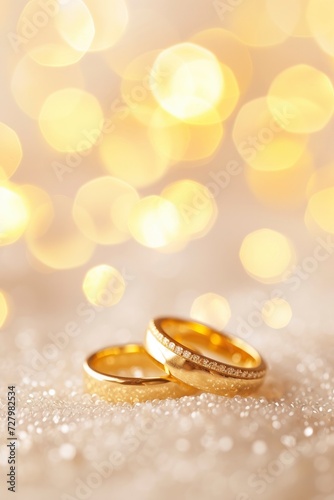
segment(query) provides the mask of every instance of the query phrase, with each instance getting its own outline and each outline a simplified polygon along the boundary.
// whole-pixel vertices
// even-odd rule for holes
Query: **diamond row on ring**
[[[202,355],[195,353],[188,349],[187,350],[164,335],[157,329],[155,324],[151,322],[148,330],[153,334],[162,345],[177,355],[181,356],[187,360],[200,365],[205,368],[215,371],[221,374],[247,379],[258,379],[264,377],[265,373],[265,370],[246,370],[237,368],[214,361]]]

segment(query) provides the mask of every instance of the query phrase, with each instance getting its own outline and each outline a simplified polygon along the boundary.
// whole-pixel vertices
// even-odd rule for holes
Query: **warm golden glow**
[[[29,214],[28,209],[20,193],[19,188],[9,183],[2,183],[0,180],[0,246],[12,244],[20,238],[24,232],[27,226],[29,218]]]
[[[27,52],[37,63],[47,66],[64,66],[72,64],[80,60],[90,47],[95,35],[95,29],[93,20],[88,8],[82,0],[68,0],[64,1],[52,0],[48,2],[42,2],[38,0],[30,0],[25,6],[18,21],[16,38],[12,37],[11,43],[18,49],[24,48]]]
[[[53,93],[46,100],[43,105],[39,118],[39,126],[44,137],[51,147],[62,152],[78,152],[88,150],[99,140],[103,125],[103,112],[97,99],[91,94],[85,91],[73,88],[66,88]]]
[[[211,108],[205,113],[184,119],[187,123],[201,125],[208,125],[224,121],[232,114],[238,102],[240,94],[237,80],[236,80],[235,76],[229,67],[223,64],[220,64],[220,68],[224,83],[223,90],[219,99],[214,108]]]
[[[267,205],[287,211],[300,206],[304,204],[307,198],[307,188],[310,178],[314,171],[313,160],[309,152],[305,151],[301,158],[292,167],[281,170],[257,170],[251,167],[247,167],[245,172],[248,185],[256,198]]]
[[[154,113],[152,114],[148,128],[148,135],[152,144],[162,157],[165,157],[169,163],[173,164],[186,159],[187,155],[194,149],[191,145],[192,141],[191,133],[194,128],[185,123],[178,120],[167,113],[162,109],[158,107]]]
[[[123,180],[136,187],[141,187],[148,186],[162,177],[167,170],[169,165],[169,161],[167,157],[160,154],[156,147],[149,140],[148,132],[144,124],[139,122],[131,115],[130,110],[126,110],[125,118],[122,114],[113,116],[110,132],[104,136],[103,141],[99,150],[102,161],[109,173]]]
[[[119,179],[109,176],[105,176],[96,178],[82,186],[79,190],[74,201],[73,212],[74,219],[81,232],[88,238],[96,243],[104,245],[117,244],[127,240],[130,236],[128,229],[128,219],[131,212],[139,197],[135,189]]]
[[[126,285],[124,278],[118,270],[109,265],[102,264],[91,268],[86,274],[82,285],[85,296],[90,303],[97,306],[110,307],[118,303],[121,299],[125,291]]]
[[[325,231],[334,234],[334,186],[331,186],[316,193],[310,198],[307,209],[309,213],[320,228],[321,227]]]
[[[0,290],[0,328],[3,326],[7,318],[8,314],[8,306],[5,294]]]
[[[203,237],[211,228],[216,220],[217,212],[217,208],[216,203],[209,190],[203,185],[197,182],[190,180],[182,180],[169,185],[162,191],[161,196],[174,204],[178,211],[180,220],[182,224],[182,229],[183,235],[187,238]]]
[[[84,89],[84,78],[79,65],[75,65],[64,67],[48,67],[40,65],[27,55],[18,62],[12,75],[11,84],[11,90],[14,98],[17,104],[25,114],[37,120],[44,102],[50,94],[56,91],[70,87]]]
[[[239,254],[242,265],[248,274],[259,281],[266,283],[273,283],[281,281],[285,272],[291,267],[294,261],[294,253],[292,245],[288,239],[282,234],[276,231],[264,228],[255,231],[247,235],[244,239],[241,246]]]
[[[20,163],[22,158],[22,149],[20,141],[15,131],[5,124],[0,121],[0,180],[3,178],[10,178],[16,170]]]
[[[304,64],[300,64],[286,69],[276,76],[270,87],[268,95],[268,105],[273,115],[278,109],[287,110],[289,119],[282,121],[282,127],[288,131],[302,134],[315,132],[320,130],[327,125],[333,114],[334,108],[334,90],[330,78],[324,73],[311,66]]]
[[[226,120],[234,111],[239,100],[240,93],[239,90],[239,86],[235,76],[231,69],[227,65],[220,64],[221,71],[223,76],[224,84],[224,90],[219,101],[216,106],[215,110],[219,116],[222,121]],[[207,118],[206,122],[203,120],[198,123],[208,123],[212,122],[212,118],[216,114],[211,112],[207,114]]]
[[[145,52],[131,61],[124,71],[121,86],[122,97],[129,107],[133,116],[144,124],[149,125],[150,121],[157,110],[162,111],[153,95],[152,88],[164,77],[153,71],[153,65],[160,52],[156,50],[155,51]],[[165,120],[172,119],[170,115],[165,112],[166,117]]]
[[[226,4],[229,5],[227,2],[217,2],[217,10],[219,14],[219,5],[221,5],[221,14],[226,22],[227,27],[245,43],[251,46],[262,47],[278,44],[283,42],[288,36],[274,21],[271,17],[268,11],[268,0],[249,0],[237,2],[235,6],[231,3],[227,13],[226,10]]]
[[[271,171],[280,170],[290,167],[298,161],[304,150],[307,138],[306,136],[298,134],[293,134],[285,130],[287,125],[292,118],[286,108],[282,107],[272,108],[270,112],[267,102],[267,99],[263,97],[247,102],[240,110],[234,124],[233,133],[233,140],[238,151],[246,163],[258,170]]]
[[[84,237],[75,224],[72,217],[72,199],[59,195],[52,198],[52,204],[48,203],[42,205],[34,211],[31,222],[26,232],[27,246],[34,257],[48,267],[55,269],[67,269],[79,267],[88,261],[92,255],[95,248],[94,244]]]
[[[275,298],[265,302],[263,306],[261,314],[264,321],[268,326],[274,329],[281,329],[287,326],[290,322],[292,318],[292,311],[289,303],[285,299],[279,298]]]
[[[126,28],[128,21],[128,12],[126,4],[124,0],[85,0],[86,7],[88,7],[94,23],[95,29],[95,34],[92,42],[89,48],[90,51],[98,51],[107,49],[113,46],[122,36]]]
[[[224,329],[228,323],[231,317],[231,310],[228,301],[223,297],[215,293],[207,293],[202,295],[201,295],[195,299],[192,305],[190,315],[192,319],[209,325],[218,330]]]
[[[334,46],[333,27],[334,5],[332,0],[308,0],[307,16],[311,32],[315,40],[324,52],[332,57],[334,56]]]
[[[161,197],[152,195],[141,199],[135,206],[129,218],[129,228],[133,238],[143,245],[152,248],[162,248],[174,243],[183,238],[182,231],[182,223],[177,209],[171,202]]]
[[[181,122],[170,116],[166,120],[166,112],[158,109],[152,118],[149,129],[149,134],[152,142],[161,155],[167,158],[173,163],[179,161],[192,162],[206,158],[208,158],[214,154],[220,145],[223,137],[223,128],[217,112],[215,112],[216,118],[212,123],[204,125],[200,125],[185,123]]]
[[[310,0],[267,0],[267,6],[268,13],[273,22],[285,33],[290,36],[304,37],[311,36],[310,31],[306,16],[307,6]]]
[[[182,43],[168,48],[160,53],[153,66],[153,76],[151,76],[152,91],[160,106],[172,115],[180,119],[185,120],[205,114],[214,108],[221,98],[224,86],[223,75],[218,60],[210,51],[192,43]],[[154,74],[158,74],[162,77],[157,81]]]
[[[212,52],[217,58],[220,63],[230,68],[237,80],[238,86],[243,92],[249,85],[253,71],[252,61],[247,47],[230,31],[219,28],[212,28],[200,32],[192,36],[190,40],[193,43],[202,46]]]

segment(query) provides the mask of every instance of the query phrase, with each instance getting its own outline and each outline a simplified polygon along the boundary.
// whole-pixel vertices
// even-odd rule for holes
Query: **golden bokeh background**
[[[260,315],[268,331],[282,329],[303,317],[305,321],[317,319],[313,310],[302,309],[303,296],[318,295],[322,281],[330,276],[331,243],[327,241],[334,232],[334,169],[331,150],[334,111],[333,66],[334,43],[330,31],[334,8],[329,0],[290,1],[256,0],[233,2],[196,0],[135,3],[127,0],[34,0],[14,2],[2,1],[1,25],[5,38],[1,47],[2,61],[0,135],[0,326],[2,334],[37,323],[39,318],[48,318],[48,329],[56,329],[73,316],[80,301],[98,307],[111,330],[129,330],[123,341],[133,336],[140,338],[145,324],[151,315],[172,313],[195,318],[235,332],[239,319],[253,311],[252,296],[260,297]],[[101,341],[91,331],[88,345]],[[43,327],[38,338],[43,342]]]
[[[18,500],[118,499],[161,500],[253,500],[258,498],[334,500],[333,386],[334,174],[334,0],[0,0],[0,96],[0,419],[1,435],[6,436],[7,386],[17,385]],[[83,391],[82,366],[88,354],[110,345],[142,343],[150,318],[164,315],[192,318],[246,340],[264,356],[269,368],[263,385],[254,396],[227,398],[205,393],[178,399],[157,400],[133,405],[111,405]],[[121,450],[121,459],[109,475],[104,474],[107,458]],[[6,437],[0,444],[0,469],[8,473]],[[0,483],[0,500],[11,498],[4,481]],[[142,367],[134,366],[123,375],[142,376]],[[95,477],[103,483],[93,485],[86,495],[86,482]],[[264,494],[258,493],[258,485],[265,484]]]

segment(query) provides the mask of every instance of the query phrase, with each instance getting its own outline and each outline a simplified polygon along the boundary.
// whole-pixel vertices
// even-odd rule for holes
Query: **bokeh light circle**
[[[44,102],[51,93],[68,87],[83,88],[85,84],[81,68],[77,65],[62,67],[48,67],[40,65],[27,55],[24,55],[18,62],[13,72],[11,80],[11,91],[16,102],[22,111],[32,118],[37,120]]]
[[[156,59],[161,52],[156,50],[143,53],[131,61],[124,71],[122,76],[121,89],[122,97],[129,107],[134,117],[145,125],[149,124],[155,111],[160,108],[152,92],[152,85],[155,85],[155,81],[159,81],[163,75],[154,74],[153,70],[153,66]],[[154,75],[154,84],[152,81]]]
[[[273,115],[277,109],[285,110],[289,118],[282,122],[282,127],[293,133],[306,134],[315,132],[321,130],[328,123],[332,116],[334,111],[334,91],[332,83],[330,79],[326,74],[311,66],[304,64],[300,64],[288,68],[279,73],[272,82],[268,94],[268,105]]]
[[[231,317],[231,311],[230,306],[226,298],[215,293],[207,293],[197,297],[192,304],[190,316],[195,320],[209,325],[218,330],[224,329],[228,323]]]
[[[311,32],[315,40],[325,53],[333,57],[334,55],[333,19],[334,13],[334,5],[332,0],[309,0],[307,10],[307,17]]]
[[[30,0],[22,10],[17,26],[17,31],[10,39],[14,49],[19,50],[23,48],[37,63],[47,66],[64,66],[73,64],[80,60],[90,47],[95,35],[95,26],[89,10],[85,3],[81,0],[68,0],[64,1],[52,0],[45,1],[35,0]]]
[[[262,308],[261,314],[264,321],[268,326],[274,329],[281,329],[287,326],[290,322],[292,318],[292,312],[290,304],[286,300],[282,298],[274,298],[265,302]]]
[[[161,52],[157,58],[152,68],[151,83],[153,93],[160,106],[173,116],[185,120],[204,114],[213,109],[220,99],[224,88],[223,75],[217,58],[208,50],[198,45],[190,43],[181,43],[168,48]],[[154,74],[160,74],[161,78],[157,79]]]
[[[182,122],[170,116],[166,120],[166,112],[160,109],[158,109],[153,116],[149,126],[148,132],[152,143],[162,156],[167,158],[172,164],[180,161],[187,162],[191,166],[195,165],[192,162],[209,158],[215,154],[222,142],[224,133],[224,129],[220,121],[218,113],[214,112],[216,117],[211,123],[203,125]]]
[[[12,244],[20,238],[26,229],[29,221],[29,210],[22,196],[18,187],[10,183],[5,183],[0,181],[0,246]]]
[[[79,267],[88,261],[92,255],[95,248],[94,244],[83,236],[75,224],[72,215],[73,202],[70,198],[60,195],[52,197],[52,203],[46,203],[41,205],[34,210],[30,224],[26,232],[27,245],[32,255],[39,261],[45,265],[53,269],[69,269]]]
[[[94,23],[95,33],[93,40],[89,47],[89,51],[98,51],[107,49],[116,44],[123,34],[126,28],[128,21],[128,10],[124,0],[85,0],[86,7],[88,7]]]
[[[283,106],[277,106],[271,110],[269,109],[267,99],[263,97],[246,102],[240,110],[235,121],[233,131],[233,138],[236,148],[246,163],[256,169],[265,171],[286,169],[296,163],[303,153],[307,140],[307,136],[298,134],[294,134],[286,130],[286,126],[289,122],[290,118],[289,111]]]
[[[117,244],[127,240],[130,236],[128,228],[128,219],[133,207],[139,200],[139,196],[134,188],[126,183],[116,178],[109,176],[105,176],[96,178],[83,185],[76,194],[73,207],[73,217],[78,227],[85,236],[96,243],[104,245]]]
[[[178,181],[167,186],[162,191],[161,196],[171,202],[177,209],[179,213],[179,218],[182,224],[182,231],[185,237],[190,238],[196,238],[203,237],[212,227],[216,219],[218,210],[216,203],[210,191],[203,185],[195,181],[186,179]]]
[[[121,273],[113,267],[105,264],[101,264],[90,269],[85,275],[82,286],[85,297],[93,305],[105,307],[110,307],[118,303],[121,299],[125,291],[126,285],[125,281]]]
[[[295,256],[293,247],[291,243],[283,234],[268,228],[263,228],[248,234],[243,241],[240,249],[239,256],[242,264],[245,270],[250,276],[259,281],[265,283],[273,283],[281,281],[285,273],[290,269],[293,264]]]
[[[134,239],[143,245],[150,248],[161,248],[166,247],[177,242],[184,239],[182,232],[182,225],[178,211],[174,204],[163,198],[155,195],[151,195],[141,199],[135,206],[130,214],[129,223],[129,229]]]
[[[46,99],[41,110],[39,117],[39,123],[40,129],[45,139],[51,147],[59,151],[66,152],[77,152],[89,150],[99,140],[103,126],[103,113],[100,105],[97,99],[91,94],[80,89],[72,88],[67,88],[55,92]]]
[[[226,22],[227,27],[245,43],[248,45],[256,47],[265,47],[275,45],[283,42],[289,36],[286,32],[278,26],[271,16],[268,10],[268,0],[250,0],[242,1],[233,2],[231,6],[228,2],[217,2],[217,12]],[[237,5],[233,5],[235,2]]]
[[[230,31],[219,28],[211,28],[197,33],[190,38],[190,42],[202,46],[214,54],[220,63],[230,68],[237,81],[239,89],[243,92],[248,87],[252,77],[253,71],[253,64],[247,46],[234,34]]]
[[[306,13],[309,0],[267,0],[267,12],[274,23],[285,33],[290,36],[303,37],[307,37],[311,36],[310,29]]]
[[[0,122],[0,180],[4,177],[8,179],[12,176],[18,167],[22,159],[22,149],[20,140],[18,136],[14,130],[4,123]]]

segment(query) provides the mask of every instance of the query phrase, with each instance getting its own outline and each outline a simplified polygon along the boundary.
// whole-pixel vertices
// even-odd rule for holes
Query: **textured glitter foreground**
[[[270,366],[266,381],[256,396],[228,398],[205,394],[185,397],[177,400],[154,401],[135,405],[111,405],[82,392],[81,371],[82,354],[79,350],[71,359],[34,376],[18,379],[16,367],[24,361],[11,352],[6,361],[7,378],[16,381],[18,391],[19,487],[17,498],[54,499],[108,498],[127,499],[133,495],[136,499],[154,500],[158,498],[234,499],[243,500],[260,498],[287,499],[305,498],[332,500],[334,491],[332,468],[334,457],[334,437],[333,400],[334,364],[333,341],[329,335],[310,334],[305,338],[286,333],[269,342],[262,341],[262,349]],[[6,460],[6,450],[2,446],[0,456],[2,466]],[[1,384],[1,395],[7,389]]]

